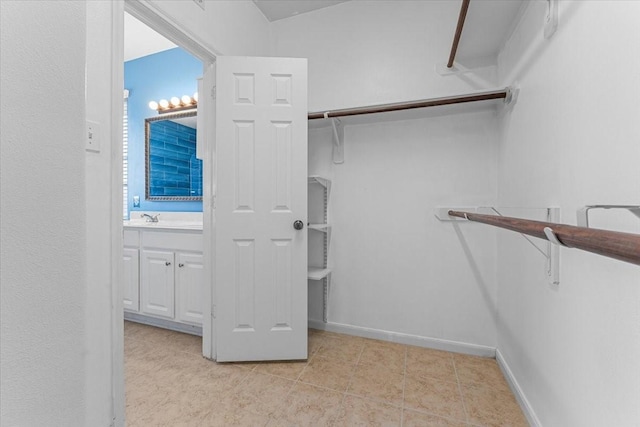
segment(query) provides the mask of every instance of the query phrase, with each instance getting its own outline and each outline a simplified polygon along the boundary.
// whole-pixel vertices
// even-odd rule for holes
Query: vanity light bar
[[[150,109],[155,110],[160,114],[165,113],[197,108],[198,94],[196,91],[191,98],[191,96],[185,95],[180,98],[176,97],[173,97],[169,100],[163,99],[157,102],[152,100],[148,105]]]

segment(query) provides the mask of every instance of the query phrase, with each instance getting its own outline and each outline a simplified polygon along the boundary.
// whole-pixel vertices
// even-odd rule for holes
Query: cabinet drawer
[[[123,242],[124,246],[137,247],[138,247],[139,243],[139,232],[136,230],[132,230],[124,229],[123,240]]]
[[[174,250],[182,250],[203,252],[203,240],[202,233],[169,232],[149,231],[143,231],[141,234],[141,246],[145,248],[166,248]]]

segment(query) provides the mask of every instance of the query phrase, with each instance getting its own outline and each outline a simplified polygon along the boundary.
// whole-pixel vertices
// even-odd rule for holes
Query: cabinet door
[[[176,271],[176,320],[201,325],[203,316],[203,306],[204,302],[203,297],[203,258],[202,254],[185,253],[176,253],[176,262],[178,267]]]
[[[123,275],[124,299],[123,301],[124,309],[128,311],[135,312],[139,312],[139,253],[137,249],[129,248],[123,248]]]
[[[173,319],[174,317],[174,252],[147,250],[143,250],[141,254],[141,301],[142,305],[141,309],[142,313]]]

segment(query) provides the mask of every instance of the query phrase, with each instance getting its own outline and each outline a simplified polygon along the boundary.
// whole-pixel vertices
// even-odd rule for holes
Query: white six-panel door
[[[307,355],[307,66],[306,59],[235,57],[219,57],[216,66],[216,146],[215,265],[216,360],[223,361],[306,359]],[[294,228],[294,221],[302,221],[304,228],[300,230]]]

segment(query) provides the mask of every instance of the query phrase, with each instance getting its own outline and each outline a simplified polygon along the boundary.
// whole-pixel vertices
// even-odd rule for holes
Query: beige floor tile
[[[320,348],[324,342],[324,339],[322,335],[317,333],[310,333],[308,337],[308,358],[310,359]]]
[[[309,330],[309,362],[273,363],[217,363],[201,358],[201,338],[125,321],[126,425],[137,427],[160,426],[320,426],[325,425],[350,426],[399,425],[401,413],[405,426],[462,426],[471,421],[476,425],[527,426],[526,421],[494,360],[461,355],[315,330]],[[457,382],[458,377],[462,386],[466,412]]]
[[[213,395],[204,394],[200,395],[195,395],[192,393],[184,393],[180,395],[173,396],[156,408],[162,415],[163,420],[169,425],[174,426],[206,426],[212,412],[216,407],[212,402],[220,398]]]
[[[470,422],[474,424],[486,426],[519,427],[527,427],[528,424],[523,414],[512,393],[501,389],[497,389],[490,386],[470,386],[462,385],[462,391]]]
[[[273,420],[268,427],[283,426],[281,427],[295,426],[299,427],[306,426],[311,427],[330,426],[333,421],[337,416],[343,398],[343,394],[335,391],[324,389],[309,385],[298,383],[292,390],[287,399],[287,408],[281,417]]]
[[[132,338],[141,339],[139,338],[144,338],[144,332],[148,327],[144,325],[138,323],[126,321],[124,323],[124,331],[125,337]]]
[[[383,401],[385,403],[402,406],[403,394],[404,376],[386,368],[380,365],[358,365],[350,383],[347,393],[369,398],[373,400]]]
[[[461,421],[444,418],[429,414],[408,410],[403,410],[403,427],[467,427],[466,423]]]
[[[332,359],[318,356],[314,356],[310,361],[300,377],[299,381],[310,384],[331,389],[341,392],[345,392],[352,375],[355,370],[355,365],[339,359]]]
[[[457,382],[457,379],[454,367],[453,359],[450,353],[434,350],[416,347],[409,347],[407,352],[406,373],[407,377],[417,379],[427,379],[431,378],[453,382]]]
[[[187,334],[179,333],[174,333],[166,339],[175,350],[187,352],[193,354],[200,356],[202,355],[202,338],[197,336]]]
[[[236,426],[245,427],[249,426],[254,427],[266,426],[270,422],[271,418],[267,415],[254,413],[250,411],[237,408],[231,408],[226,411],[212,411],[206,423],[200,425],[203,427],[219,427]]]
[[[254,371],[257,366],[258,366],[258,363],[252,362],[222,362],[221,364],[232,366],[234,366],[250,371]]]
[[[128,421],[135,422],[143,419],[156,412],[156,407],[167,398],[167,391],[154,385],[147,388],[136,388],[128,387],[125,391],[125,397],[126,401],[125,406],[126,417]]]
[[[461,384],[468,384],[487,385],[507,391],[510,390],[508,385],[500,369],[497,364],[495,359],[471,356],[463,355],[455,355],[453,358],[458,378]]]
[[[366,342],[358,363],[362,364],[382,366],[399,374],[403,374],[405,366],[406,346],[392,343],[383,343],[370,340]]]
[[[405,384],[404,407],[408,409],[420,411],[448,418],[464,421],[466,422],[466,416],[458,384],[434,379],[422,380],[407,378]]]
[[[249,411],[255,414],[264,415],[271,417],[280,417],[286,408],[286,398],[295,383],[293,381],[278,377],[254,372],[250,372],[246,379],[230,392],[226,394],[222,400],[228,407],[230,412],[235,414],[238,410]]]
[[[292,361],[290,362],[267,362],[259,363],[256,367],[255,372],[258,372],[283,377],[292,380],[297,380],[304,369],[307,365],[306,361],[302,362]]]
[[[380,426],[389,427],[396,426],[400,426],[401,420],[401,409],[392,405],[376,402],[353,396],[346,396],[342,404],[338,417],[332,426],[338,427],[345,426],[343,427],[367,426],[365,427]]]
[[[144,413],[140,413],[133,416],[127,412],[126,419],[126,423],[127,427],[147,427],[151,426],[158,427],[173,427],[173,420],[167,418],[163,411],[149,411]]]
[[[239,385],[251,372],[238,366],[223,364],[218,364],[214,362],[206,361],[208,362],[197,371],[197,377],[201,387],[205,387],[210,390],[216,391],[221,393],[225,393],[230,391]]]
[[[316,353],[317,356],[344,361],[348,363],[355,364],[358,360],[364,346],[364,341],[360,339],[346,339],[342,337],[332,337],[325,337],[322,344]]]

